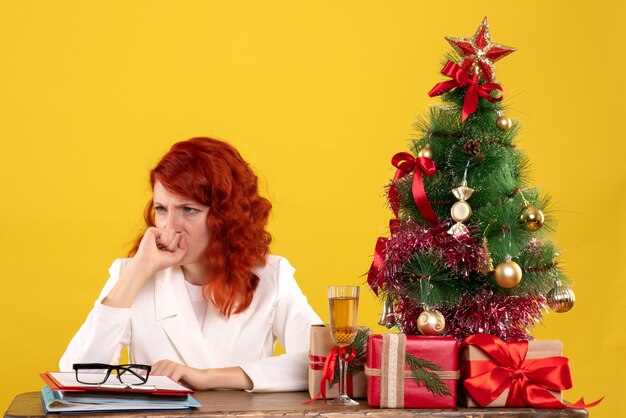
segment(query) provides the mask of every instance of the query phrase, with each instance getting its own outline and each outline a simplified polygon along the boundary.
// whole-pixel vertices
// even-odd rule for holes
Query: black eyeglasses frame
[[[122,375],[129,373],[139,379],[140,383],[133,383],[133,386],[137,386],[145,384],[148,380],[151,369],[151,365],[137,364],[128,364],[112,365],[101,363],[76,363],[72,365],[75,372],[77,382],[90,385],[100,385],[105,383],[108,379],[111,373],[115,371],[118,379],[122,384],[126,384],[122,379]],[[100,370],[107,370],[101,382],[88,382],[82,381],[79,377],[79,370],[93,370],[95,369]],[[135,370],[145,371],[145,376],[138,373]]]

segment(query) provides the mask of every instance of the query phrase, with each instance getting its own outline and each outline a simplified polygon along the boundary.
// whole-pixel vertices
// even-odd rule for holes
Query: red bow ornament
[[[434,223],[438,222],[438,218],[431,206],[425,191],[423,181],[423,175],[430,176],[436,174],[436,168],[434,163],[431,159],[424,157],[415,158],[410,153],[402,152],[394,155],[391,161],[393,166],[397,168],[389,190],[389,200],[395,216],[398,216],[400,198],[395,183],[401,178],[409,173],[413,172],[412,188],[412,194],[417,207],[424,218],[430,223]],[[368,284],[373,291],[377,295],[384,282],[384,262],[387,250],[388,238],[379,237],[376,243],[374,257],[373,261],[368,273]],[[398,230],[399,224],[397,219],[392,219],[389,226],[392,234]]]
[[[336,347],[331,350],[326,357],[322,371],[322,375],[320,387],[320,390],[315,397],[304,403],[308,404],[316,400],[321,396],[326,403],[326,391],[327,383],[332,381],[334,377],[335,366],[338,359],[345,361],[346,363],[352,360],[356,357],[356,351],[352,346],[348,345],[349,346]]]
[[[381,289],[384,282],[384,262],[387,250],[388,238],[383,237],[379,237],[376,242],[376,243],[373,261],[368,273],[368,279],[367,277],[368,285],[377,296],[380,288]]]
[[[452,61],[448,61],[444,66],[441,73],[453,79],[436,84],[428,93],[430,97],[438,96],[455,88],[460,87],[467,86],[467,89],[462,110],[462,121],[464,122],[478,107],[479,96],[491,102],[498,102],[502,100],[504,96],[503,91],[500,85],[496,83],[491,83],[479,84],[479,80],[478,76],[470,77],[465,64],[461,66]],[[499,97],[493,97],[490,93],[495,90],[500,91]]]
[[[462,346],[474,346],[480,349],[488,356],[490,360],[470,360],[465,362],[462,367],[463,386],[477,404],[484,407],[490,404],[495,400],[507,389],[509,390],[505,407],[522,407],[529,406],[539,408],[588,408],[597,405],[602,399],[586,405],[582,397],[577,403],[567,405],[563,404],[551,391],[560,391],[572,388],[572,378],[567,358],[559,356],[533,359],[526,359],[529,343],[525,341],[506,343],[499,338],[488,334],[476,334],[464,339]]]
[[[368,276],[367,280],[370,287],[375,294],[378,295],[379,291],[382,287],[384,282],[384,268],[385,260],[389,238],[383,237],[379,237],[376,242],[376,243],[373,261],[368,272]],[[396,219],[391,219],[389,223],[389,228],[392,235],[399,230],[399,221]]]
[[[417,207],[424,218],[429,222],[434,224],[438,222],[438,218],[431,206],[425,191],[423,181],[423,175],[430,176],[436,174],[436,168],[434,163],[431,159],[424,157],[415,158],[410,153],[403,152],[395,154],[392,158],[392,165],[397,168],[389,192],[392,205],[392,209],[397,218],[399,201],[398,194],[395,184],[397,180],[413,171],[412,191],[413,197]],[[396,202],[395,206],[392,202]]]

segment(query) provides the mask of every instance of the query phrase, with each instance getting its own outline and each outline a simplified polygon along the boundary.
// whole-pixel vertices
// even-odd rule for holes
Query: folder
[[[185,397],[194,391],[183,386],[166,376],[149,376],[147,383],[140,385],[127,385],[119,382],[112,374],[104,384],[98,385],[83,384],[77,381],[74,372],[46,372],[39,374],[49,388],[53,391],[58,391],[79,393],[90,392],[105,392],[154,395],[156,396]]]
[[[190,394],[183,397],[173,397],[153,396],[146,394],[136,394],[103,392],[73,392],[53,391],[46,385],[42,390],[42,404],[47,414],[52,413],[86,413],[136,411],[179,411],[190,410],[202,406]]]

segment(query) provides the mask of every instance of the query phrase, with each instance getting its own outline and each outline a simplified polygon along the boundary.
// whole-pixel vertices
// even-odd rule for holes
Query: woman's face
[[[201,260],[204,252],[208,245],[210,237],[209,230],[207,223],[207,218],[209,207],[198,203],[188,198],[180,197],[169,192],[158,180],[154,185],[153,196],[155,216],[155,224],[157,228],[173,230],[182,234],[186,237],[187,252],[180,264],[185,265],[196,263]]]

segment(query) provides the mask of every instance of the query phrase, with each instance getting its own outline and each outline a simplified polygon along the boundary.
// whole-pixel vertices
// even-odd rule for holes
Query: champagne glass
[[[357,332],[357,320],[359,293],[359,286],[328,286],[328,293],[330,316],[330,322],[332,335],[337,346],[341,348],[350,345],[353,341]],[[346,388],[347,364],[340,355],[339,358],[339,396],[327,403],[331,405],[345,405],[350,406],[359,404],[347,396]]]

